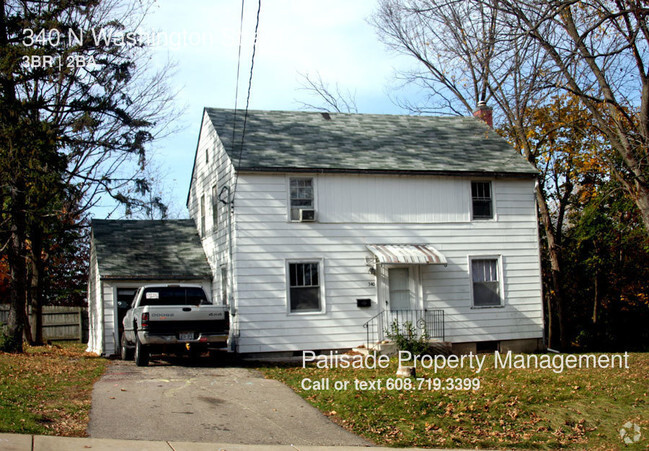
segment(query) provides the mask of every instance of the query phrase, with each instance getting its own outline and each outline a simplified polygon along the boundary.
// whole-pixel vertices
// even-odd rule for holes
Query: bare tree
[[[150,159],[147,164],[143,172],[143,177],[149,184],[147,192],[141,195],[136,195],[136,193],[128,193],[130,200],[128,203],[117,204],[114,211],[121,211],[126,218],[155,220],[170,219],[179,219],[187,217],[186,209],[182,206],[178,206],[174,199],[173,192],[176,187],[171,184],[166,184],[165,180],[171,180],[173,176],[166,167],[162,165],[159,161]]]
[[[536,198],[550,266],[550,286],[546,308],[549,340],[552,346],[567,345],[564,327],[561,263],[562,222],[573,187],[569,170],[561,174],[548,171],[540,157],[544,148],[539,141],[530,139],[530,128],[534,126],[528,119],[530,111],[542,106],[556,90],[540,76],[548,70],[549,58],[541,51],[537,41],[528,36],[515,32],[497,7],[500,0],[381,0],[377,11],[371,20],[385,44],[395,51],[412,57],[419,62],[420,69],[398,74],[402,79],[427,89],[429,93],[424,103],[405,105],[414,113],[472,114],[475,107],[480,101],[496,105],[495,117],[501,129],[515,146],[542,173],[536,191]]]
[[[542,0],[501,0],[491,6],[489,1],[481,0],[481,4],[488,5],[502,14],[520,36],[529,36],[544,53],[550,64],[547,72],[542,74],[547,81],[578,97],[591,114],[613,152],[601,154],[601,158],[607,161],[610,172],[623,186],[635,203],[642,217],[647,234],[649,234],[649,61],[647,61],[649,49],[649,6],[645,0],[591,0],[585,1],[563,0],[546,1]]]
[[[302,108],[316,111],[346,113],[358,113],[355,96],[351,91],[342,89],[337,82],[332,88],[330,84],[324,81],[318,72],[314,77],[306,73],[300,75],[302,88],[323,102],[323,105],[318,105],[299,101]]]
[[[64,2],[44,2],[40,0],[0,0],[0,47],[6,57],[0,61],[0,179],[2,202],[0,234],[10,270],[10,293],[12,304],[5,344],[6,350],[21,351],[25,321],[26,290],[37,310],[42,304],[42,281],[46,271],[45,260],[53,234],[62,233],[62,227],[76,227],[101,195],[109,195],[119,202],[129,202],[129,187],[135,186],[135,193],[141,195],[148,191],[149,183],[142,175],[146,162],[146,152],[152,141],[163,132],[173,116],[171,110],[174,93],[167,89],[165,82],[169,67],[152,74],[148,69],[147,45],[135,34],[153,2],[149,0],[134,2],[123,0],[72,0]]]
[[[412,57],[420,63],[420,68],[398,74],[404,81],[418,85],[429,92],[424,103],[406,105],[415,113],[470,114],[479,101],[487,102],[493,97],[488,88],[493,62],[497,56],[499,41],[496,36],[498,31],[495,27],[496,16],[487,8],[478,8],[465,1],[399,0],[382,0],[376,13],[370,20],[376,28],[382,41],[394,51]]]

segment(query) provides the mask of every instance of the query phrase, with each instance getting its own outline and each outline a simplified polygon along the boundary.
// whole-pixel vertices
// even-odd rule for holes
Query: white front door
[[[413,310],[421,309],[421,289],[419,281],[419,267],[416,265],[396,265],[390,266],[381,264],[378,268],[378,294],[379,302],[382,311]]]
[[[416,293],[413,292],[411,280],[411,267],[394,267],[388,269],[388,306],[390,311],[401,310],[411,310],[415,309]]]
[[[416,327],[422,309],[419,278],[419,269],[418,265],[406,266],[390,266],[384,265],[380,267],[379,286],[379,297],[383,312],[380,322],[380,328],[383,332],[381,339],[385,339],[396,323],[401,330],[409,324]]]

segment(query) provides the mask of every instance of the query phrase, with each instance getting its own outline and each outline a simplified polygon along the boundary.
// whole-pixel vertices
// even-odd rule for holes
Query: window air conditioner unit
[[[300,209],[299,212],[299,221],[302,222],[314,222],[315,220],[315,210],[313,209]]]

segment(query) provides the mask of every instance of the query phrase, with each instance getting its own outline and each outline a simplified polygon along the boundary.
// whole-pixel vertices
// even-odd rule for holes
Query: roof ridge
[[[339,113],[324,114],[310,111],[249,110],[246,138],[239,170],[275,172],[302,172],[369,173],[394,174],[534,177],[539,172],[501,136],[482,121],[472,116],[451,116]],[[233,122],[234,109],[205,107],[206,116],[231,161],[238,159],[238,151],[229,133]]]
[[[390,117],[413,118],[425,118],[448,119],[465,119],[474,120],[473,116],[452,115],[412,114],[379,113],[361,113],[320,111],[300,110],[276,110],[248,109],[248,113],[284,113],[297,114],[320,115],[326,113],[332,116],[336,116],[340,115],[345,116],[361,116],[365,117],[370,116]],[[207,111],[221,111],[234,112],[234,108],[208,107],[203,107]]]

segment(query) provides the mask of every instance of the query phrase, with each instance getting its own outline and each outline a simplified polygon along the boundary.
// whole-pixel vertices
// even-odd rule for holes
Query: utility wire
[[[245,0],[242,0],[241,4],[240,23],[240,32],[238,48],[237,69],[236,73],[235,96],[234,109],[233,116],[232,139],[232,144],[234,147],[235,140],[236,124],[236,120],[238,104],[239,78],[240,80],[240,68],[241,56],[242,44],[243,26],[244,16]]]
[[[246,128],[248,118],[249,106],[253,76],[254,64],[256,52],[256,46],[258,38],[258,33],[260,18],[261,0],[258,0],[258,7],[256,17],[256,23],[254,33],[254,38],[252,50],[251,64],[249,77],[245,111],[242,129],[242,134],[240,144],[236,170],[235,173],[235,183],[232,195],[232,198],[231,202],[234,202],[234,197],[235,197],[238,184],[238,175],[243,153]]]

